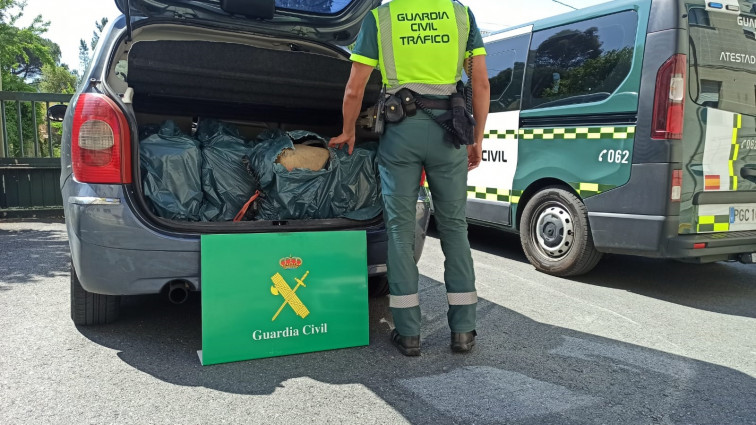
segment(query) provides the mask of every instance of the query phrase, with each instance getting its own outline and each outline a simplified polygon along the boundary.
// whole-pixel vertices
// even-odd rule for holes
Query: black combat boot
[[[393,329],[390,336],[392,344],[396,346],[401,353],[406,356],[420,356],[420,336],[404,336],[400,335],[396,329]]]
[[[470,332],[459,333],[451,332],[451,348],[453,352],[461,353],[465,353],[470,351],[475,344],[475,338],[478,333],[474,330]]]

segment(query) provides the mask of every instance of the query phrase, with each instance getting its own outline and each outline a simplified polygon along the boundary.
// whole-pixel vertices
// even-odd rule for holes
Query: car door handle
[[[740,171],[741,176],[746,179],[753,182],[756,182],[756,165],[749,164],[744,166],[743,166]]]

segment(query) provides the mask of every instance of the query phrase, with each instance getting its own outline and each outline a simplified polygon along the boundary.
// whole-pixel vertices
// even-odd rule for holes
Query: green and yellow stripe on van
[[[467,190],[468,198],[473,198],[491,201],[508,202],[514,204],[518,204],[523,193],[523,190],[514,190],[495,188],[468,186]],[[615,188],[615,185],[611,185],[596,183],[587,183],[580,182],[576,183],[569,183],[582,198],[585,198],[599,194]]]
[[[570,184],[580,196],[580,197],[584,199],[588,197],[597,195],[617,187],[616,185],[610,185],[606,184],[594,183],[576,182],[578,183],[570,183]]]
[[[739,149],[738,136],[739,131],[742,127],[742,114],[735,114],[733,126],[731,149],[729,159],[730,190],[738,190],[738,175],[734,171],[734,162],[738,160]]]
[[[468,186],[467,189],[468,198],[481,199],[491,201],[508,202],[514,204],[518,204],[523,192],[522,190],[513,190],[494,188]]]
[[[697,222],[697,233],[708,232],[724,232],[729,231],[730,227],[730,215],[709,215],[707,216],[699,216]]]
[[[484,133],[484,139],[511,139],[532,140],[564,140],[593,139],[597,140],[604,139],[626,139],[633,138],[635,134],[635,126],[620,126],[618,127],[575,127],[553,128],[528,128],[516,130],[501,130],[493,129]]]

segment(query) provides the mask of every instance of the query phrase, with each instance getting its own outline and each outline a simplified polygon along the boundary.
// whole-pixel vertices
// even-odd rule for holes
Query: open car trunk
[[[133,41],[123,43],[122,56],[114,58],[107,82],[133,107],[140,134],[133,153],[134,197],[145,214],[161,226],[175,230],[196,232],[267,231],[274,225],[289,230],[363,228],[367,225],[380,225],[380,204],[376,212],[326,216],[323,212],[298,215],[297,211],[285,211],[278,217],[270,211],[276,204],[267,204],[267,215],[248,212],[240,223],[229,220],[237,211],[215,214],[204,209],[199,218],[166,213],[155,205],[154,185],[180,182],[199,178],[205,191],[202,203],[216,203],[227,188],[218,189],[214,195],[208,192],[207,159],[212,131],[224,140],[217,148],[231,137],[237,139],[249,149],[234,150],[215,157],[214,166],[225,174],[249,172],[244,177],[254,176],[252,189],[262,189],[254,164],[254,150],[274,136],[289,135],[294,143],[304,142],[316,146],[341,132],[342,98],[351,67],[346,52],[308,41],[272,39],[268,37],[232,34],[208,29],[171,25],[152,25],[133,32]],[[160,163],[160,172],[170,176],[149,181],[146,167],[155,158],[146,146],[157,132],[165,132],[167,126],[191,150],[191,139],[196,140],[197,151],[187,156],[200,162],[198,175],[182,175],[186,161]],[[376,70],[368,85],[363,111],[373,104],[380,90],[380,76]],[[358,147],[374,150],[376,138],[370,132],[358,132]],[[331,149],[328,165],[348,159]],[[287,191],[292,187],[276,183],[265,186]],[[352,184],[352,190],[371,190],[375,188]],[[231,194],[248,199],[254,192]],[[375,184],[379,185],[376,166]],[[374,160],[374,156],[366,155],[367,160]],[[251,208],[261,201],[258,197]],[[302,174],[301,168],[292,171]]]

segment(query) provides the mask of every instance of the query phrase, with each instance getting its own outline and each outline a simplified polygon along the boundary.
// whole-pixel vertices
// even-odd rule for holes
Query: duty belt
[[[435,98],[431,98],[423,96],[418,96],[424,107],[429,109],[440,110],[450,110],[451,108],[450,100],[448,98],[444,99]]]

